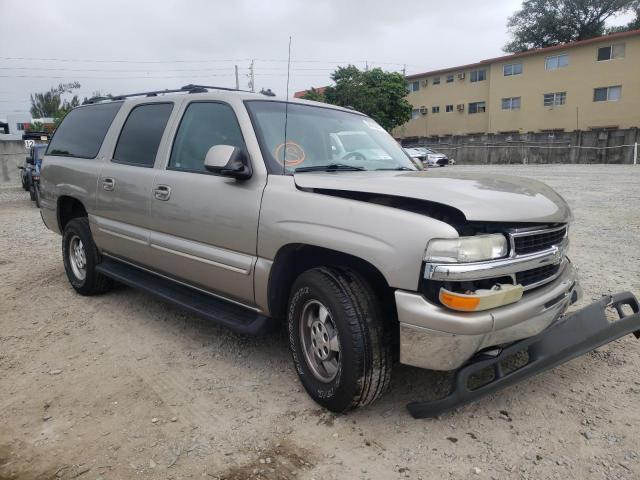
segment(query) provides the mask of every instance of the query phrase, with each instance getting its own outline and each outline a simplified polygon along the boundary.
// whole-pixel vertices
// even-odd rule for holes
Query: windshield
[[[395,140],[373,120],[363,115],[328,108],[292,103],[288,105],[286,148],[284,135],[285,127],[285,101],[246,101],[269,172],[278,174],[291,173],[297,169],[307,170],[311,167],[333,166],[337,164],[342,167],[339,171],[349,171],[348,167],[355,167],[350,170],[417,169]]]

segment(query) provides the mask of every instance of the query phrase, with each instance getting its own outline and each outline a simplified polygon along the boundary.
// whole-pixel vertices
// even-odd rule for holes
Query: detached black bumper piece
[[[628,334],[632,333],[640,339],[640,311],[638,300],[629,292],[623,292],[612,296],[607,296],[567,316],[537,335],[511,344],[494,357],[480,354],[456,372],[453,388],[450,394],[443,398],[431,401],[410,403],[406,406],[413,418],[432,418],[461,406],[559,365]],[[618,320],[608,321],[605,312],[606,307],[611,307],[617,314]],[[520,355],[524,360],[523,365],[511,369],[508,365]],[[469,385],[470,379],[477,380],[484,375],[489,379],[475,387]]]

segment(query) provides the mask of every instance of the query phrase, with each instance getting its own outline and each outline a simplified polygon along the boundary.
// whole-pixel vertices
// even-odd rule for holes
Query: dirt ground
[[[521,478],[640,479],[640,342],[629,336],[553,370],[435,420],[413,420],[404,407],[409,400],[432,398],[434,386],[447,379],[441,375],[397,364],[390,391],[376,404],[360,411],[337,416],[320,409],[304,392],[292,367],[284,332],[261,338],[239,336],[195,318],[142,293],[123,287],[100,297],[86,298],[75,294],[66,280],[60,253],[60,237],[46,230],[34,205],[18,186],[0,186],[0,480],[61,478],[100,479],[156,478],[161,479],[413,479],[502,479]],[[451,167],[457,170],[504,172],[542,179],[562,193],[574,209],[575,221],[571,229],[571,256],[579,269],[587,303],[603,294],[628,289],[640,295],[640,166],[557,166]]]

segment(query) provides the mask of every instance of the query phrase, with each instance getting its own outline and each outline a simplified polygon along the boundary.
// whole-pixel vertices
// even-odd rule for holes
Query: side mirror
[[[214,145],[207,152],[204,162],[205,169],[211,172],[224,176],[232,177],[240,180],[249,179],[252,175],[252,171],[247,153],[244,149],[228,145]]]

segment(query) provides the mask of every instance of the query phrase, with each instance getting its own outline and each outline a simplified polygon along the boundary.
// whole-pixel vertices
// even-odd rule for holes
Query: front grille
[[[448,164],[448,160],[443,158],[444,159],[438,159],[437,162],[438,165],[446,165]]]
[[[566,236],[566,227],[564,227],[559,229],[539,232],[528,235],[514,236],[514,248],[517,255],[527,254],[548,249],[552,246],[560,244]]]
[[[548,265],[516,273],[516,284],[520,284],[524,287],[535,284],[544,280],[557,274],[560,268],[560,264],[556,264],[554,265]]]

